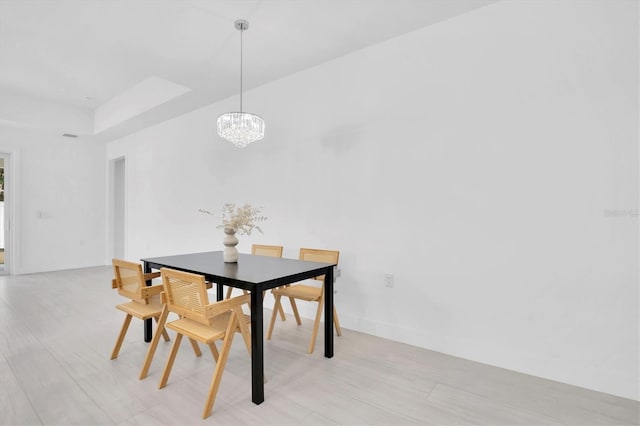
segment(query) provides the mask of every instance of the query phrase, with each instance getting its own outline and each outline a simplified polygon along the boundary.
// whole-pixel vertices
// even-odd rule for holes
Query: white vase
[[[239,241],[235,236],[236,230],[231,227],[225,227],[224,230],[225,236],[223,240],[224,247],[223,259],[225,263],[236,263],[238,260],[238,252],[236,246]]]

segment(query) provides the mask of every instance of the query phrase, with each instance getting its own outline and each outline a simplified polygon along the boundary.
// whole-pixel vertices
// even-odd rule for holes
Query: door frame
[[[11,275],[17,273],[15,268],[17,255],[19,251],[17,243],[16,226],[18,215],[16,214],[17,208],[16,202],[18,198],[16,193],[18,186],[17,182],[18,158],[17,152],[13,152],[0,150],[0,155],[4,160],[4,223],[0,224],[4,229],[5,236],[4,259],[4,270],[0,271],[0,275]]]
[[[127,191],[127,165],[126,156],[122,155],[108,160],[108,221],[108,248],[107,263],[111,265],[111,259],[116,257],[117,243],[116,231],[121,228],[117,226],[117,214],[116,209],[118,206],[116,202],[117,191],[116,172],[116,164],[122,161],[122,182],[121,186],[122,194],[122,211],[121,224],[122,252],[119,256],[126,259],[127,250],[126,246],[127,224],[126,212],[127,210],[127,199],[126,195]]]

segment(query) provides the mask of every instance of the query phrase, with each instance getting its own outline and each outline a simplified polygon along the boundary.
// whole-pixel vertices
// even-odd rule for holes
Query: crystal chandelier
[[[240,41],[241,41],[240,70],[240,112],[228,112],[220,115],[217,120],[217,131],[219,136],[231,142],[238,147],[245,147],[252,142],[263,139],[264,135],[264,120],[255,114],[243,112],[242,107],[242,33],[249,28],[249,23],[245,20],[236,20],[234,24],[236,29],[241,32]]]

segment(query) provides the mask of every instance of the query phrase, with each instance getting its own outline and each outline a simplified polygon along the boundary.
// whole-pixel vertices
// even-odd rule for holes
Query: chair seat
[[[316,301],[320,300],[322,293],[322,288],[313,286],[298,284],[300,285],[293,285],[286,287],[282,287],[273,289],[272,292],[275,295],[280,295],[286,297],[291,297],[307,301]]]
[[[190,338],[197,340],[203,343],[207,344],[223,337],[226,331],[226,328],[230,318],[231,312],[227,312],[213,318],[212,324],[208,326],[197,321],[187,318],[183,318],[167,323],[166,326],[171,329]],[[244,315],[246,323],[250,323],[250,316]]]
[[[134,301],[129,302],[117,305],[116,308],[123,311],[128,314],[140,319],[144,320],[159,316],[162,309],[162,305],[158,297],[152,297],[149,304],[145,304],[140,302]]]

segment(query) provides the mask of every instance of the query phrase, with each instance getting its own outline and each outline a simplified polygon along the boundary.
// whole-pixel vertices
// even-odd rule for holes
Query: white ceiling
[[[239,90],[240,33],[234,28],[234,21],[241,17],[250,21],[250,28],[244,35],[244,90],[255,87],[363,48],[492,3],[497,0],[0,0],[0,90],[92,110],[151,76],[157,76],[191,89],[190,95],[180,102],[180,111],[171,111],[174,115],[237,94]]]

